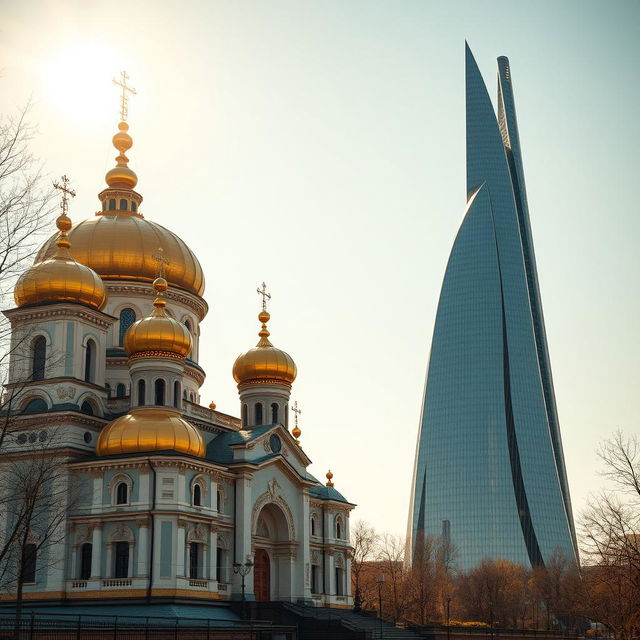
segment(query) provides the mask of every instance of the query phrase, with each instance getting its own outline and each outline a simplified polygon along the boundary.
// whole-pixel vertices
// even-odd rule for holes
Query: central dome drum
[[[178,236],[162,226],[133,213],[101,213],[76,225],[68,234],[73,247],[74,257],[79,262],[91,268],[104,279],[132,281],[153,282],[157,275],[158,264],[152,257],[160,247],[167,262],[163,275],[170,285],[202,297],[205,285],[203,271],[197,257]],[[35,262],[40,262],[52,257],[56,249],[55,235],[41,247]]]

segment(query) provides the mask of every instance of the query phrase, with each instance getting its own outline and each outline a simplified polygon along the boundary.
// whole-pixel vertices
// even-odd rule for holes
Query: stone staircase
[[[331,640],[335,639],[372,640],[425,640],[422,636],[408,629],[397,627],[384,621],[381,626],[379,619],[368,615],[356,613],[347,609],[342,609],[306,606],[297,604],[283,603],[284,607],[299,620],[299,640]]]

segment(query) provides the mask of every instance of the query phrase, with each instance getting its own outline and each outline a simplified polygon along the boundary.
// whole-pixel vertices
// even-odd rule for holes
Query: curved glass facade
[[[453,544],[458,567],[468,570],[486,557],[502,557],[527,565],[540,565],[559,548],[577,562],[575,538],[532,243],[508,59],[499,58],[498,120],[474,58],[467,46],[466,53],[467,161],[467,210],[449,258],[437,312],[426,383],[416,457],[408,537],[412,554],[418,549],[422,535],[443,536]]]

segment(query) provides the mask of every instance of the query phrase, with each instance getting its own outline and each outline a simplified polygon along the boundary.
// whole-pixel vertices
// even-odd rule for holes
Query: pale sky
[[[177,232],[197,254],[206,273],[209,313],[202,327],[200,362],[208,372],[201,399],[237,416],[239,405],[231,368],[236,356],[257,342],[258,285],[265,280],[272,294],[272,342],[292,354],[300,370],[291,395],[301,406],[302,443],[317,478],[332,468],[336,488],[359,505],[354,515],[395,534],[405,531],[422,393],[436,309],[445,266],[465,205],[464,42],[467,38],[493,96],[498,55],[507,55],[511,62],[532,225],[560,420],[574,509],[579,514],[589,493],[602,485],[594,449],[619,427],[629,433],[640,431],[638,203],[640,5],[636,2],[466,2],[326,0],[319,1],[85,2],[0,0],[0,113],[11,113],[33,97],[31,119],[40,129],[33,146],[53,178],[67,172],[77,192],[69,210],[74,223],[93,215],[116,153],[110,143],[118,122],[118,94],[110,79],[126,68],[138,93],[130,105],[131,167],[138,173],[143,215]]]

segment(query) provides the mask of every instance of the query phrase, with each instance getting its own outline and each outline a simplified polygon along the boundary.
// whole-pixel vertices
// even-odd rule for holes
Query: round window
[[[85,432],[83,437],[86,444],[90,443],[92,440],[92,434],[89,432]]]
[[[280,438],[277,435],[273,434],[270,438],[269,441],[270,447],[273,453],[278,453],[281,451],[282,445]]]
[[[25,444],[27,441],[27,434],[23,433],[20,433],[17,437],[17,442],[20,444]]]
[[[37,440],[37,434],[35,433],[30,433],[28,438],[30,443],[35,443]]]
[[[45,430],[39,431],[38,438],[40,442],[44,442],[47,438],[47,431]]]

